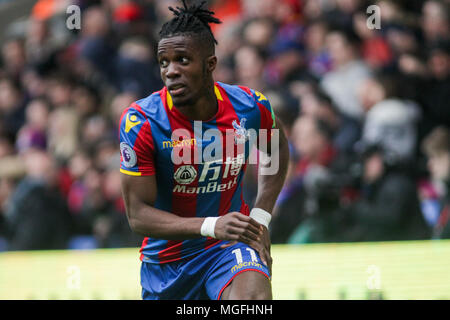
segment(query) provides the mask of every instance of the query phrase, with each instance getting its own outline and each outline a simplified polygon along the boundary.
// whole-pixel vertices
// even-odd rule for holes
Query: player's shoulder
[[[219,86],[221,86],[225,91],[230,100],[236,100],[248,105],[250,107],[256,107],[258,103],[269,103],[268,100],[264,94],[254,89],[241,85],[236,85],[226,84],[218,81]]]
[[[255,95],[255,91],[245,86],[232,84],[228,84],[220,82],[216,82],[226,93],[229,98],[239,98],[245,100],[251,101],[253,100]]]
[[[132,103],[124,110],[122,114],[122,118],[129,116],[133,116],[138,119],[145,121],[151,119],[159,121],[158,117],[161,117],[162,104],[163,104],[161,97],[161,91],[157,91],[144,98],[137,100]]]
[[[163,90],[159,90],[161,91],[157,91],[142,99],[135,101],[133,105],[135,108],[139,108],[148,118],[153,118],[158,116],[159,112],[162,108],[163,104],[162,98],[161,97]]]

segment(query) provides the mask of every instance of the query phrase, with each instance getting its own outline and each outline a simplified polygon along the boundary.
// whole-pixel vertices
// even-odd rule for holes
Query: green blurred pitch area
[[[287,245],[272,245],[273,267],[273,294],[276,299],[450,299],[450,240],[433,241],[329,244]],[[0,253],[0,299],[140,299],[139,271],[140,265],[138,249],[108,249],[85,251],[48,251],[8,252]]]

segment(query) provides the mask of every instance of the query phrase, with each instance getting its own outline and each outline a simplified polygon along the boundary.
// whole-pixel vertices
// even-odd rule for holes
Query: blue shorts
[[[219,248],[227,241],[222,241],[191,259],[187,259],[161,264],[155,264],[142,261],[141,273],[142,299],[147,300],[205,300],[209,299],[214,300],[219,300],[223,291],[233,279],[237,275],[246,271],[255,271],[263,274],[270,280],[270,275],[267,266],[263,264],[257,252],[246,244],[240,242],[234,245],[224,249]]]

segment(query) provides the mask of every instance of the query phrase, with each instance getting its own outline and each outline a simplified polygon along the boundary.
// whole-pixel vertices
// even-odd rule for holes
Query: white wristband
[[[258,208],[253,208],[250,213],[250,217],[254,219],[254,220],[268,228],[270,222],[272,217],[270,213],[262,209]]]
[[[205,237],[210,237],[215,238],[215,234],[214,229],[215,231],[215,225],[218,218],[219,220],[219,217],[206,217],[201,227],[200,234]]]

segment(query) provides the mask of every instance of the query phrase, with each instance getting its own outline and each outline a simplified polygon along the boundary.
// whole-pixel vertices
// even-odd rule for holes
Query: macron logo
[[[135,121],[137,120],[137,116],[132,114],[130,118],[130,114],[127,114],[126,119],[125,128],[125,132],[127,133],[135,126],[140,124],[142,122],[140,121]]]

